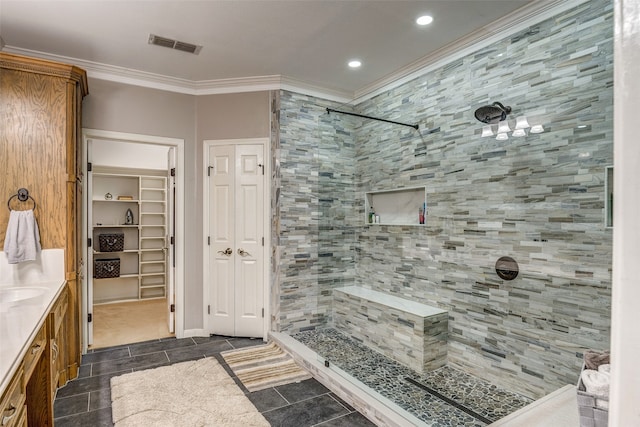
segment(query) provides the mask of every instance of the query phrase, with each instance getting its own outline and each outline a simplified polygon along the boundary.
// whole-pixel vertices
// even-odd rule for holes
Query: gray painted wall
[[[85,98],[83,105],[83,127],[104,130],[185,139],[185,145],[185,203],[185,299],[184,326],[186,330],[198,330],[204,327],[202,294],[203,270],[201,249],[203,240],[202,198],[203,174],[202,141],[208,139],[223,139],[269,137],[269,92],[263,92],[199,96],[187,95],[89,78],[90,95]]]
[[[204,160],[204,152],[203,141],[252,138],[268,138],[270,134],[269,92],[254,92],[198,96],[196,100],[196,138],[198,142],[195,154],[196,158],[196,176],[201,177],[206,176],[203,170]],[[204,236],[203,225],[203,182],[200,178],[196,183],[195,192],[198,196],[193,206],[189,206],[188,209],[193,209],[195,216],[195,225],[198,230],[198,236]],[[194,296],[197,292],[198,301],[203,301],[203,269],[203,257],[200,250],[192,249],[188,255],[197,258],[197,281],[199,289],[193,289]],[[199,237],[192,248],[201,248],[204,237]],[[206,324],[200,315],[199,320],[201,324]],[[188,310],[196,306],[187,306]],[[198,303],[201,308],[202,303]]]

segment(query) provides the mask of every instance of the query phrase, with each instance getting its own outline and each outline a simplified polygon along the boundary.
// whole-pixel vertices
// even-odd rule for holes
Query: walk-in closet
[[[173,336],[174,331],[172,315],[175,309],[172,300],[174,274],[173,269],[173,245],[174,185],[173,150],[169,146],[103,139],[86,139],[87,171],[85,204],[87,248],[87,343],[89,348],[98,348]]]

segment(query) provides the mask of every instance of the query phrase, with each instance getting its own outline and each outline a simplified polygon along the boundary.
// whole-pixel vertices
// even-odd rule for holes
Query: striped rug
[[[222,352],[221,355],[237,377],[251,393],[252,392],[272,387],[308,379],[312,377],[303,369],[285,352],[273,342],[269,344]]]

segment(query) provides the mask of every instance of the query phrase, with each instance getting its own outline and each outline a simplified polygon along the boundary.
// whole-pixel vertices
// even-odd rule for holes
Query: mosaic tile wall
[[[331,289],[354,283],[449,310],[448,364],[530,397],[538,397],[577,379],[584,348],[608,348],[610,335],[612,230],[604,228],[604,170],[612,164],[613,118],[613,14],[611,1],[594,0],[514,35],[356,106],[359,113],[420,125],[420,132],[372,121],[325,115],[330,102],[282,91],[280,102],[280,146],[275,158],[280,161],[278,257],[279,309],[274,319],[276,330],[295,332],[330,323]],[[427,186],[427,226],[364,226],[364,191],[410,187]],[[496,101],[513,107],[512,119],[525,113],[532,124],[544,124],[545,133],[501,141],[480,137],[481,125],[473,116],[475,108]],[[517,259],[521,274],[514,281],[503,281],[494,272],[495,261],[505,255]]]
[[[274,331],[292,332],[325,325],[330,322],[331,312],[332,288],[352,284],[355,276],[355,250],[357,239],[355,234],[361,227],[355,216],[358,202],[355,190],[355,170],[354,117],[327,113],[326,108],[337,108],[335,103],[289,92],[282,92],[277,100],[279,107],[275,118],[279,124],[278,144],[274,150],[276,169],[273,192],[275,196],[273,209],[275,241],[272,263],[275,267],[273,283],[279,284],[274,291],[279,307],[272,307]]]
[[[447,357],[448,313],[442,310],[428,315],[418,314],[396,307],[379,303],[365,297],[354,295],[342,288],[333,289],[333,325],[336,330],[348,335],[358,341],[363,342],[372,349],[420,373],[431,371],[446,365]],[[388,301],[389,295],[383,294]]]

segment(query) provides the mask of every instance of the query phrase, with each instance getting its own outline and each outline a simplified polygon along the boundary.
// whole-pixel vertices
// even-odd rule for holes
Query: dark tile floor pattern
[[[233,373],[220,355],[222,351],[263,344],[262,340],[214,336],[178,339],[170,338],[91,351],[83,357],[79,377],[58,390],[54,405],[55,427],[112,427],[110,384],[110,378],[127,373],[210,356],[216,358],[272,426],[289,427],[317,426],[322,427],[360,427],[374,425],[314,379],[249,393]]]
[[[434,427],[449,426],[481,427],[499,419],[532,402],[532,400],[518,394],[501,389],[488,382],[447,366],[424,374],[418,373],[390,359],[332,328],[300,332],[292,336],[297,340],[368,387],[385,397],[426,423]]]

